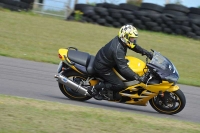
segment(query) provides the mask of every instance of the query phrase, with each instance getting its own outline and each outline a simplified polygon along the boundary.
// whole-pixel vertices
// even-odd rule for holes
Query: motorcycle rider
[[[104,79],[104,82],[100,82],[94,86],[90,86],[88,89],[88,93],[95,98],[99,100],[103,98],[97,98],[99,97],[97,96],[102,97],[100,92],[104,89],[106,90],[110,90],[114,92],[118,92],[126,88],[125,87],[125,86],[121,79],[119,78],[113,70],[113,66],[114,67],[119,70],[119,73],[126,79],[131,81],[132,80],[137,80],[141,82],[143,81],[143,77],[141,77],[130,69],[127,64],[127,60],[125,58],[127,52],[127,48],[137,53],[139,53],[146,56],[151,59],[152,57],[152,53],[144,49],[137,44],[136,45],[136,40],[138,37],[138,32],[136,28],[133,26],[129,24],[125,25],[120,28],[118,36],[115,37],[103,47],[100,49],[96,55],[94,63],[94,68],[98,75]]]

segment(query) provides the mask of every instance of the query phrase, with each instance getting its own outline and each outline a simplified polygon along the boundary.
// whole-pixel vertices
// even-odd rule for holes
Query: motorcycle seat
[[[89,54],[85,52],[78,51],[74,50],[68,50],[68,55],[67,55],[70,61],[74,61],[72,62],[77,63],[81,65],[86,66],[88,65],[90,58],[91,57],[90,54]]]
[[[75,63],[77,63],[76,66],[77,67],[79,68],[77,69],[84,73],[86,73],[90,75],[93,75],[95,72],[94,68],[93,68],[95,56],[88,54],[89,53],[73,50],[68,50],[68,56],[69,60]],[[84,66],[85,68],[82,67]],[[78,64],[80,65],[77,65]]]
[[[94,67],[94,62],[95,56],[91,55],[89,63],[87,67],[87,71],[89,75],[93,75],[95,72],[94,68],[93,65]]]

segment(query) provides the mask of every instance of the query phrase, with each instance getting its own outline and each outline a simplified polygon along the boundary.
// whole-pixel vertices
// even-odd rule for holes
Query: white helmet
[[[138,37],[138,32],[136,28],[134,26],[130,25],[125,25],[120,28],[118,36],[121,40],[121,41],[125,43],[128,47],[132,48],[136,45],[133,45],[137,42],[135,42]]]

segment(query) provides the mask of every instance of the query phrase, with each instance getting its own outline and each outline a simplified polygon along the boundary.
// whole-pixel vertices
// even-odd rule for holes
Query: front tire
[[[164,101],[160,96],[157,96],[151,99],[149,102],[152,107],[153,108],[160,113],[168,114],[170,115],[178,113],[183,110],[183,107],[184,109],[186,103],[186,99],[182,91],[179,88],[179,90],[172,92],[164,92],[168,95],[167,96],[165,99],[165,104]]]
[[[61,91],[64,95],[70,99],[80,101],[85,101],[90,99],[92,97],[88,96],[82,95],[76,92],[70,88],[65,85],[64,85],[60,83],[58,83],[59,85],[59,87]],[[61,74],[63,75],[74,82],[78,84],[80,84],[85,81],[87,77],[84,77],[86,76],[80,74],[80,73],[73,71],[67,71],[69,72],[65,72]]]

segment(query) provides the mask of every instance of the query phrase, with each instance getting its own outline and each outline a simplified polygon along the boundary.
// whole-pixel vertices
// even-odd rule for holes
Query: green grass
[[[1,109],[0,118],[0,132],[3,133],[125,133],[131,133],[135,132],[140,133],[196,133],[200,132],[200,124],[191,122],[186,122],[164,118],[164,119],[137,114],[131,113],[114,111],[102,109],[97,109],[90,107],[84,107],[44,101],[16,97],[6,96],[0,95],[0,111]]]
[[[105,27],[86,23],[73,22],[69,22],[62,20],[49,17],[44,17],[30,13],[23,13],[11,12],[0,10],[0,55],[13,57],[42,62],[45,62],[57,64],[60,60],[57,56],[57,52],[59,48],[65,48],[71,46],[76,47],[80,50],[91,53],[91,54],[95,55],[98,50],[118,33],[118,28]],[[144,48],[148,50],[153,49],[160,52],[167,57],[174,63],[178,70],[180,75],[179,83],[191,85],[200,86],[200,64],[199,60],[200,54],[200,41],[180,36],[172,35],[168,35],[163,33],[159,33],[139,30],[138,44]],[[132,55],[140,58],[143,60],[145,58],[129,50],[128,55]]]
[[[100,133],[131,133],[133,132],[142,133],[146,132],[151,133],[196,133],[200,132],[200,125],[196,123],[179,121],[165,118],[164,119],[137,114],[100,109],[82,107],[52,102],[50,102],[0,95],[0,132],[3,133],[64,133],[91,133],[95,132]],[[45,62],[57,64],[59,60],[57,56],[57,52],[60,47],[64,48],[72,46],[95,55],[98,49],[101,47],[117,34],[118,29],[99,26],[98,25],[86,24],[75,22],[69,22],[49,17],[43,17],[30,13],[18,13],[0,9],[0,55],[42,62]],[[147,49],[153,48],[154,49],[161,52],[172,60],[178,69],[180,74],[180,83],[195,85],[200,86],[200,76],[198,75],[200,62],[198,62],[200,43],[199,41],[178,36],[167,35],[162,33],[157,33],[139,30],[140,37],[138,41],[141,46]],[[129,51],[127,54],[141,57],[137,54]]]

